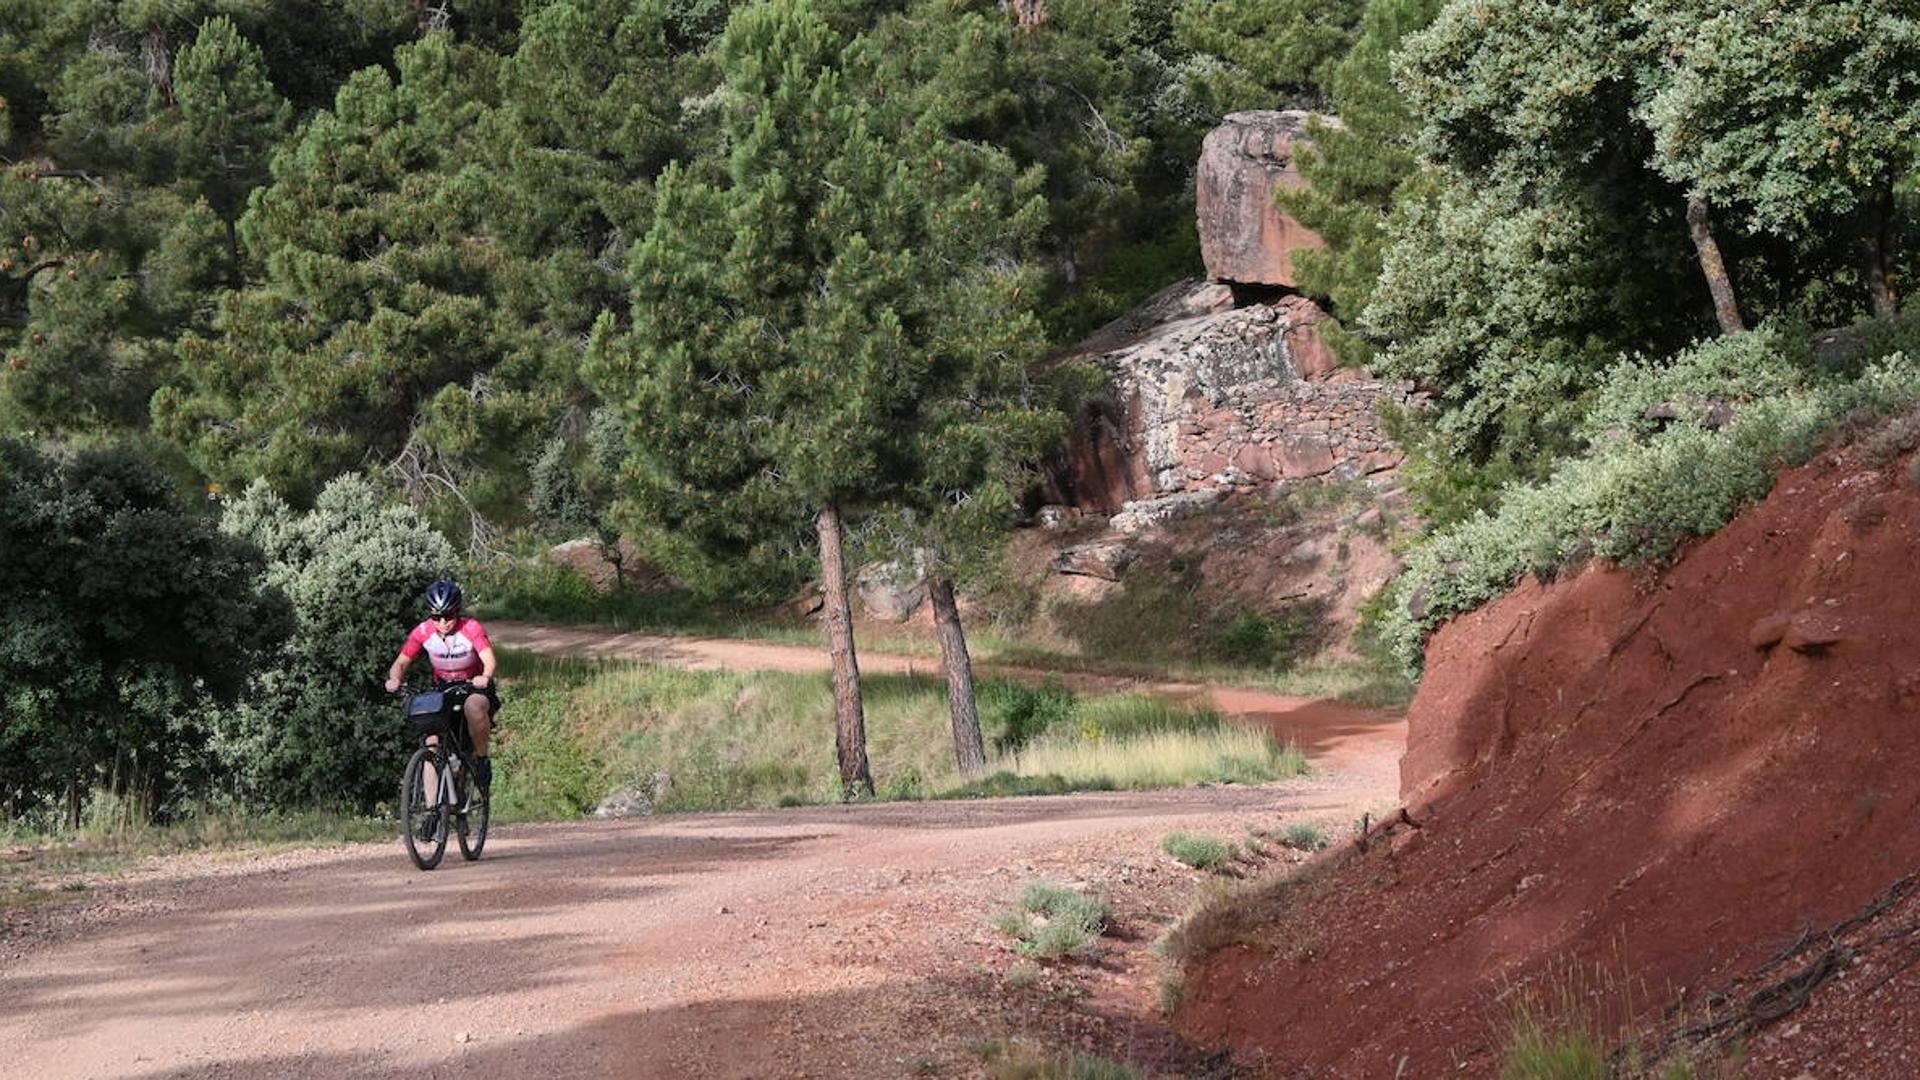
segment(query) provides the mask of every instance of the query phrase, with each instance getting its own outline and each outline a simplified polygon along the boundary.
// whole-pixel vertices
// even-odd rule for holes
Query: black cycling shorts
[[[488,687],[481,689],[476,688],[473,692],[484,695],[490,703],[491,709],[491,716],[497,721],[502,704],[502,700],[497,689],[497,680],[490,680]],[[436,681],[436,686],[445,686],[451,683]],[[466,682],[466,680],[454,680],[458,682]]]

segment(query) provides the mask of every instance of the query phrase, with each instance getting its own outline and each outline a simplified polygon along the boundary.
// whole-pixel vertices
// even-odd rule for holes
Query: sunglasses
[[[457,611],[451,613],[435,615],[429,617],[436,621],[456,621],[461,617],[461,613]]]

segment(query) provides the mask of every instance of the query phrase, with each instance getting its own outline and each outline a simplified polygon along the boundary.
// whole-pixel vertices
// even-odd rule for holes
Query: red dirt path
[[[1159,838],[1176,830],[1243,839],[1249,830],[1311,820],[1329,831],[1391,798],[1403,724],[1394,717],[1235,691],[1222,701],[1297,739],[1324,768],[1313,777],[1268,786],[803,809],[499,827],[482,861],[415,872],[396,841],[238,858],[215,854],[159,860],[123,878],[93,879],[80,901],[49,910],[0,910],[0,1074],[39,1078],[283,1076],[796,1077],[980,1076],[979,1043],[1005,1039],[1046,1053],[1080,1050],[1141,1064],[1154,1076],[1190,1075],[1201,1060],[1160,1018],[1155,941],[1211,878],[1160,853]],[[1117,923],[1087,957],[1045,967],[1028,986],[1008,982],[1020,960],[990,922],[1032,881],[1064,882],[1108,895]],[[628,640],[504,625],[492,629],[506,647],[649,653],[672,662],[807,669],[825,660],[817,651],[746,643]],[[867,656],[866,671],[899,670],[888,657]]]
[[[1335,853],[1296,898],[1197,972],[1179,1026],[1204,1043],[1230,1046],[1274,1076],[1382,1077],[1496,1073],[1509,1009],[1531,993],[1572,990],[1618,1035],[1629,1013],[1655,1028],[1649,1046],[1679,1025],[1751,1017],[1750,1076],[1912,1077],[1920,1056],[1920,912],[1910,896],[1839,939],[1853,945],[1830,955],[1823,935],[1920,864],[1920,593],[1913,578],[1920,502],[1905,468],[1873,471],[1844,451],[1787,474],[1767,501],[1657,574],[1597,568],[1549,586],[1533,583],[1443,628],[1428,646],[1428,673],[1411,711],[1402,790],[1421,829],[1401,828],[1365,852]],[[1791,992],[1747,1009],[1753,993],[1822,961],[1837,967],[1799,1012]],[[1761,970],[1799,940],[1806,947]]]

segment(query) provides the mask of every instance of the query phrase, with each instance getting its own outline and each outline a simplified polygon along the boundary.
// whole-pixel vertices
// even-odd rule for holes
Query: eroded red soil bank
[[[1595,568],[1553,585],[1532,584],[1447,626],[1430,642],[1428,674],[1411,712],[1401,791],[1417,823],[1331,862],[1280,916],[1191,972],[1181,1027],[1279,1075],[1416,1076],[1497,1071],[1510,1003],[1530,986],[1603,983],[1626,988],[1644,1020],[1681,1003],[1685,1021],[1742,1014],[1755,992],[1832,951],[1808,948],[1766,968],[1787,947],[1844,921],[1920,865],[1920,503],[1905,461],[1876,471],[1842,450],[1786,475],[1769,499],[1661,572]],[[1900,935],[1866,933],[1873,947],[1839,950],[1806,1003],[1754,1028],[1746,1071],[1793,1076],[1804,1063],[1823,1062],[1819,1075],[1899,1076],[1920,1056],[1920,963],[1905,967]],[[1874,917],[1886,924],[1915,904],[1902,901]]]

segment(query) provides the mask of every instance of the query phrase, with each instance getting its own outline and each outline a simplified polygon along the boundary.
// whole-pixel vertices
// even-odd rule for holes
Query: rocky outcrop
[[[1181,492],[1254,488],[1282,481],[1329,477],[1352,479],[1394,468],[1403,457],[1381,430],[1378,414],[1381,404],[1406,405],[1416,398],[1410,384],[1376,381],[1362,371],[1338,368],[1318,329],[1325,315],[1311,300],[1296,295],[1236,308],[1220,308],[1221,285],[1189,281],[1157,295],[1142,311],[1174,316],[1153,326],[1137,312],[1096,333],[1074,355],[1101,367],[1111,378],[1113,396],[1081,410],[1068,449],[1055,464],[1048,499],[1111,514],[1127,503]]]
[[[1244,285],[1298,286],[1293,264],[1293,252],[1325,246],[1319,236],[1280,210],[1273,199],[1276,190],[1294,190],[1306,184],[1294,161],[1294,147],[1301,139],[1311,115],[1301,110],[1249,111],[1231,114],[1205,138],[1196,179],[1196,209],[1203,256],[1210,279]]]
[[[909,561],[901,560],[871,563],[859,568],[855,575],[855,590],[862,606],[868,614],[877,618],[900,621],[910,618],[926,600],[925,565],[921,559]]]

